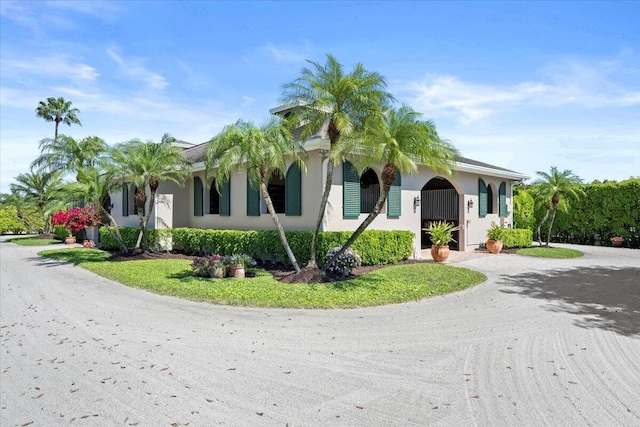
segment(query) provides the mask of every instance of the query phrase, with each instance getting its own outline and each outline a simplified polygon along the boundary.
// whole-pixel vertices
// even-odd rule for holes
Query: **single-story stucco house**
[[[452,177],[440,176],[425,166],[420,167],[417,174],[398,177],[391,190],[384,210],[368,228],[383,230],[407,230],[414,233],[414,258],[421,258],[421,249],[430,246],[430,241],[423,229],[433,221],[445,220],[461,226],[451,246],[453,250],[470,251],[486,241],[486,231],[493,222],[511,227],[513,210],[512,195],[513,184],[528,178],[524,174],[458,156]],[[274,230],[274,225],[260,193],[248,185],[246,171],[241,170],[233,174],[229,182],[222,184],[220,194],[213,183],[215,170],[207,183],[204,174],[204,156],[206,143],[195,145],[179,141],[177,145],[184,148],[184,154],[193,160],[193,178],[182,188],[171,182],[160,182],[150,227],[159,228],[189,227],[246,230]],[[307,173],[302,173],[296,164],[291,162],[284,178],[274,176],[267,186],[285,231],[314,230],[325,180],[328,160],[326,154],[330,147],[325,128],[307,140],[304,145],[308,153]],[[379,181],[382,165],[373,165],[360,176],[348,161],[335,166],[331,191],[321,231],[354,231],[374,206],[380,191]],[[124,185],[122,191],[111,195],[113,206],[111,212],[119,225],[137,227],[138,222],[134,207],[132,185]],[[273,114],[286,114],[292,107],[280,107],[269,110]]]

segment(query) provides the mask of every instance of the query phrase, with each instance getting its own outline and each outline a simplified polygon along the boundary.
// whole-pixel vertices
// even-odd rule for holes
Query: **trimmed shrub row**
[[[245,253],[262,262],[290,264],[276,231],[250,231],[186,228],[167,230],[171,234],[173,248],[183,250],[188,253],[200,255],[213,253],[222,254]],[[396,231],[366,230],[352,246],[362,257],[363,265],[375,265],[395,263],[408,258],[412,255],[414,234],[408,231]],[[309,231],[291,231],[286,234],[293,253],[300,264],[308,263],[310,246],[313,233]],[[342,246],[351,237],[351,232],[321,232],[318,239],[317,258],[320,263],[325,261],[328,250],[336,246]],[[121,236],[128,247],[134,247],[139,232],[138,228],[120,227]],[[103,226],[100,230],[100,240],[104,248],[110,250],[118,249],[118,245]],[[158,247],[162,230],[149,229],[148,239],[151,247]]]
[[[528,229],[510,229],[506,228],[508,229],[504,229],[504,233],[502,239],[504,249],[505,248],[527,248],[532,246],[533,238],[533,232]]]

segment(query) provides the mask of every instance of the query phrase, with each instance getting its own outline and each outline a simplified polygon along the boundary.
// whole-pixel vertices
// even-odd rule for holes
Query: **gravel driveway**
[[[451,295],[415,302],[374,308],[343,310],[296,310],[225,307],[187,301],[125,287],[68,264],[37,257],[38,248],[2,243],[0,247],[1,287],[0,312],[0,424],[4,426],[136,426],[405,426],[409,425],[458,426],[640,426],[640,251],[614,248],[579,247],[586,256],[570,260],[539,259],[503,254],[474,257],[457,264],[484,272],[490,280],[471,289]]]

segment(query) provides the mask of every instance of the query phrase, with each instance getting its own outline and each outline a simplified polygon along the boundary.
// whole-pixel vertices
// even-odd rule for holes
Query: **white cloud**
[[[287,47],[277,46],[270,43],[261,48],[273,59],[278,63],[288,65],[299,65],[304,63],[305,59],[309,57],[308,46],[306,46],[298,50]]]
[[[615,73],[616,69],[611,70],[613,63],[609,62],[591,67],[575,62],[564,62],[550,65],[543,70],[546,81],[526,81],[510,85],[490,85],[464,81],[454,76],[440,75],[427,75],[419,81],[395,82],[393,90],[418,110],[426,112],[430,116],[440,116],[452,118],[463,124],[470,124],[493,114],[520,107],[534,107],[543,108],[567,105],[573,105],[577,108],[595,108],[640,106],[640,90],[637,86],[629,88],[612,82],[607,74]]]
[[[241,105],[243,107],[248,107],[254,104],[257,100],[256,98],[248,96],[242,96],[243,101]]]
[[[12,59],[2,60],[2,68],[4,76],[13,76],[23,74],[27,74],[52,78],[64,78],[70,80],[83,80],[92,81],[97,79],[100,75],[94,67],[84,63],[71,60],[67,55],[61,54],[39,57],[33,57],[29,59],[16,60]]]
[[[107,53],[116,64],[118,64],[120,72],[124,75],[131,77],[146,84],[150,88],[157,90],[162,90],[169,84],[163,76],[149,70],[143,65],[145,59],[139,58],[124,58],[118,53],[118,49],[115,47],[111,47],[107,49]]]

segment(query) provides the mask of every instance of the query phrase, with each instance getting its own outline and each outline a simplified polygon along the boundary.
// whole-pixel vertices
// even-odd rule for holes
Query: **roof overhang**
[[[502,178],[509,179],[513,181],[521,181],[529,179],[530,177],[521,173],[491,168],[475,165],[468,164],[459,162],[455,162],[453,168],[455,170],[461,172],[465,172],[497,177]]]

